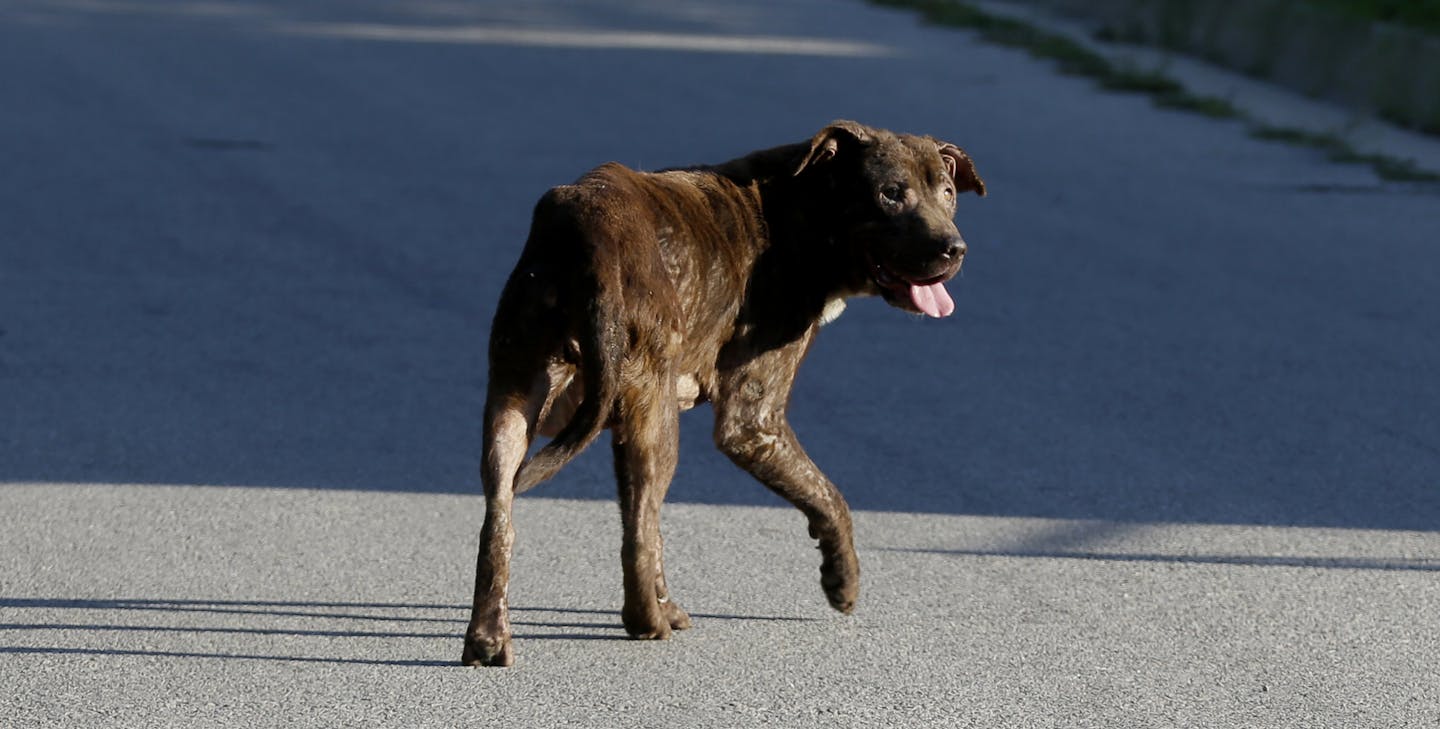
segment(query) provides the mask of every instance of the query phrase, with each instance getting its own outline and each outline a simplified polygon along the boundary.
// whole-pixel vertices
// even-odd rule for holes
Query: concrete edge
[[[1080,18],[1055,12],[1051,4],[1074,4],[1064,0],[973,0],[969,3],[989,14],[1014,19],[1067,38],[1123,68],[1159,72],[1180,82],[1190,93],[1224,99],[1243,112],[1252,125],[1298,130],[1317,135],[1332,135],[1349,144],[1357,153],[1383,156],[1410,163],[1427,172],[1440,173],[1440,137],[1430,136],[1380,119],[1371,111],[1329,100],[1318,99],[1275,82],[1259,79],[1187,54],[1160,47],[1098,40],[1095,32],[1102,26],[1093,18]]]

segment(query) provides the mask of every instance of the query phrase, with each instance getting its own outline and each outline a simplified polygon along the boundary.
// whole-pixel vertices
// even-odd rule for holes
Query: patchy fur
[[[960,270],[966,248],[952,220],[959,192],[985,193],[968,155],[950,143],[843,122],[832,123],[808,141],[764,150],[719,165],[641,173],[611,162],[545,194],[536,206],[529,239],[501,296],[492,328],[482,462],[486,509],[477,565],[475,599],[462,659],[468,665],[509,665],[513,660],[506,594],[513,536],[510,517],[512,497],[551,476],[609,427],[611,432],[623,530],[624,627],[633,638],[662,639],[691,623],[669,594],[664,575],[658,512],[677,463],[679,412],[705,400],[715,407],[715,443],[731,460],[802,511],[821,550],[821,586],[834,609],[849,613],[858,597],[859,574],[848,507],[840,493],[805,453],[784,416],[794,376],[820,326],[840,315],[845,297],[878,294],[900,309],[942,317],[954,309],[943,284]],[[553,438],[523,465],[518,460],[538,434]]]

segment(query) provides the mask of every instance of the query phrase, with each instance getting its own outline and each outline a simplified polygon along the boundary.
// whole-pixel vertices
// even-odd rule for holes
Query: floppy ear
[[[842,140],[867,144],[872,140],[871,129],[854,121],[838,120],[823,129],[812,138],[807,155],[792,174],[797,175],[813,165],[820,164],[834,157],[838,153]]]
[[[951,177],[960,191],[973,191],[979,196],[986,196],[985,184],[976,171],[972,160],[964,150],[951,143],[935,140],[947,172]]]

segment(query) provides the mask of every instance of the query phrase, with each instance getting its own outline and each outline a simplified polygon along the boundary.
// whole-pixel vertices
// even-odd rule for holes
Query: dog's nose
[[[946,240],[943,246],[941,255],[945,258],[950,260],[957,259],[964,256],[967,250],[967,246],[963,238],[957,235]]]

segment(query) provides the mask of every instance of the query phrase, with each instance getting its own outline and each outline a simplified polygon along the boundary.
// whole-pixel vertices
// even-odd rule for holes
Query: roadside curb
[[[1022,22],[1060,36],[1122,68],[1141,70],[1177,80],[1191,94],[1223,100],[1242,112],[1257,137],[1283,138],[1266,132],[1288,132],[1299,144],[1327,149],[1338,161],[1358,161],[1378,157],[1408,162],[1429,173],[1440,172],[1440,139],[1379,119],[1371,111],[1311,97],[1275,82],[1255,78],[1173,50],[1097,39],[1097,31],[1103,27],[1096,18],[1082,19],[1058,14],[1052,5],[1078,6],[1068,0],[975,0],[969,4],[990,15]],[[1312,140],[1327,140],[1346,149],[1337,155],[1334,147]]]
[[[1092,30],[1108,40],[1141,44],[1189,54],[1255,78],[1286,86],[1310,97],[1328,100],[1417,131],[1440,134],[1440,37],[1418,29],[1382,22],[1371,22],[1301,0],[1011,0],[1091,24]]]

